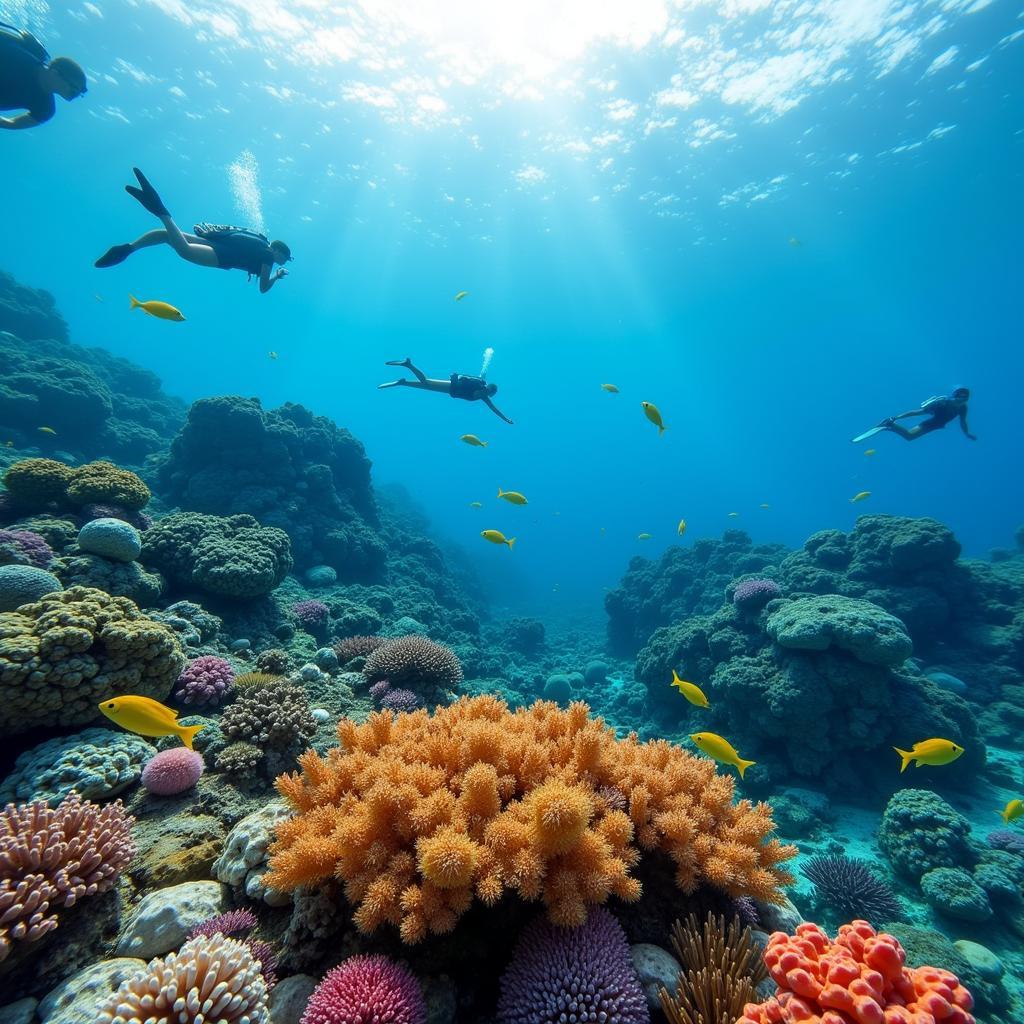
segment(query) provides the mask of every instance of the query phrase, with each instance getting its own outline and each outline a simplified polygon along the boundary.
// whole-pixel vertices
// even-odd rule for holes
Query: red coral
[[[311,996],[300,1024],[372,1024],[386,1021],[395,1024],[426,1024],[426,1009],[419,983],[406,968],[381,955],[360,955],[351,957],[328,973]]]
[[[774,997],[761,1004],[747,1004],[738,1024],[920,1024],[976,1024],[970,1012],[974,1000],[953,973],[933,967],[906,968],[906,954],[894,936],[885,933],[877,934],[866,921],[858,921],[842,926],[834,943],[814,922],[799,925],[794,936],[778,931],[771,936],[763,959],[779,989]]]

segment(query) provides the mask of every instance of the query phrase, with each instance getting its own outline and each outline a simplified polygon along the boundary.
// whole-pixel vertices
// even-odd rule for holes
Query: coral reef
[[[76,509],[98,503],[121,506],[133,511],[141,510],[150,500],[150,491],[142,479],[132,471],[121,468],[107,461],[95,461],[76,467],[69,467],[58,461],[44,458],[30,458],[14,463],[5,473],[3,482],[16,508],[33,512],[52,507],[59,510]]]
[[[376,636],[354,635],[345,637],[335,643],[334,649],[342,666],[355,658],[365,658],[382,645],[387,642],[387,638]]]
[[[840,915],[845,920],[863,919],[876,926],[888,921],[899,919],[903,914],[898,900],[890,887],[874,873],[868,862],[839,855],[821,855],[810,858],[803,864],[801,871],[813,884],[819,902]]]
[[[12,564],[0,566],[0,613],[15,611],[22,606],[37,601],[50,594],[62,590],[61,581],[50,572],[31,565]]]
[[[53,295],[47,291],[34,289],[18,283],[15,278],[6,272],[0,271],[0,330],[30,341],[53,339],[57,341],[67,341],[68,336],[67,325],[57,308]]]
[[[278,789],[299,813],[278,827],[268,886],[287,891],[337,875],[344,880],[359,928],[369,933],[386,922],[399,925],[403,940],[411,944],[429,932],[448,932],[476,896],[490,906],[508,889],[528,900],[543,899],[554,923],[581,924],[589,907],[613,895],[632,901],[640,895],[640,884],[628,873],[643,851],[662,850],[675,862],[677,886],[690,893],[702,882],[730,894],[776,900],[791,877],[781,866],[795,851],[769,838],[773,826],[768,805],[733,801],[733,779],[716,774],[712,763],[664,742],[640,744],[634,736],[621,740],[581,703],[564,710],[544,701],[514,712],[494,697],[476,697],[427,713],[372,715],[364,726],[343,718],[337,727],[341,745],[323,757],[309,750],[298,760],[302,771],[276,780]],[[628,800],[628,813],[610,807],[596,795],[610,785]]]
[[[419,982],[406,968],[381,955],[352,956],[328,973],[313,992],[302,1016],[301,1024],[355,1024],[360,1021],[386,1021],[392,1024],[426,1024],[427,1012]]]
[[[521,935],[512,960],[502,977],[498,1013],[499,1024],[558,1024],[562,1021],[614,1021],[618,1024],[648,1024],[651,1015],[631,961],[628,942],[621,926],[606,909],[596,906],[578,928],[561,928],[541,917],[526,927]]]
[[[72,793],[52,810],[43,800],[21,805],[8,804],[0,814],[0,962],[9,956],[15,943],[37,941],[58,926],[58,910],[74,906],[81,899],[108,891],[134,854],[130,828],[135,820],[125,815],[120,801],[102,808]]]
[[[330,612],[329,606],[322,601],[310,599],[293,603],[290,610],[292,615],[300,627],[311,633],[315,634],[324,628],[329,620]]]
[[[231,663],[224,658],[213,655],[202,655],[189,662],[182,671],[175,683],[174,698],[187,705],[201,706],[219,704],[228,698],[234,689],[235,673]]]
[[[72,551],[59,557],[53,565],[53,571],[65,587],[88,587],[105,591],[112,596],[126,597],[142,607],[155,604],[163,591],[163,581],[158,574],[146,572],[138,562],[115,561],[98,555]]]
[[[159,751],[144,766],[141,777],[142,784],[146,791],[157,796],[174,796],[194,787],[202,776],[204,768],[204,762],[200,753],[185,747],[176,747]]]
[[[733,604],[738,608],[745,611],[752,611],[762,609],[769,601],[781,596],[782,591],[777,582],[768,578],[755,577],[739,581],[733,589],[732,596]]]
[[[416,691],[429,699],[441,699],[445,691],[455,688],[463,679],[463,669],[458,657],[450,648],[419,635],[408,635],[391,639],[376,648],[367,656],[363,673],[370,682],[386,680],[393,685]]]
[[[918,882],[925,873],[941,867],[955,867],[973,862],[970,839],[970,823],[935,792],[921,789],[905,789],[897,792],[889,801],[883,813],[878,835],[878,844],[898,873]]]
[[[88,588],[74,587],[0,615],[0,735],[22,732],[39,725],[85,725],[99,717],[97,704],[108,697],[121,694],[136,694],[162,700],[167,697],[184,664],[184,656],[172,629],[143,615],[131,601]]]
[[[28,565],[43,569],[49,568],[54,556],[53,550],[43,537],[31,531],[25,530],[12,530],[0,529],[0,565]]]

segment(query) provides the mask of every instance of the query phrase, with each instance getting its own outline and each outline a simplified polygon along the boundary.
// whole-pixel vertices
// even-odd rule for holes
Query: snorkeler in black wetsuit
[[[496,385],[487,383],[484,378],[453,373],[448,380],[430,379],[407,358],[403,360],[392,360],[385,363],[390,366],[400,366],[409,370],[418,379],[414,380],[401,379],[377,385],[379,389],[398,387],[408,387],[447,394],[453,398],[469,401],[481,401],[502,420],[511,425],[513,421],[504,415],[494,404],[491,399],[498,389]]]
[[[146,210],[160,219],[165,228],[149,231],[133,242],[112,246],[94,265],[100,268],[112,267],[122,262],[139,249],[166,244],[185,260],[200,266],[242,270],[258,278],[261,293],[265,293],[289,273],[282,264],[291,260],[290,248],[282,241],[270,241],[260,233],[247,229],[218,225],[199,224],[195,226],[195,234],[184,234],[174,222],[154,188],[138,168],[133,168],[140,187],[126,186],[126,191],[140,202]],[[274,263],[283,266],[273,272]]]
[[[14,117],[0,117],[0,130],[21,130],[34,127],[50,120],[56,112],[55,94],[69,101],[87,93],[87,81],[85,73],[79,64],[67,57],[50,58],[44,47],[31,33],[22,31],[0,22],[0,110],[24,110]]]
[[[883,421],[879,426],[894,433],[911,442],[927,434],[943,428],[949,423],[959,418],[961,430],[971,440],[978,439],[969,430],[967,420],[967,410],[970,392],[966,387],[958,387],[948,396],[936,396],[925,401],[920,408],[908,411]],[[917,416],[928,416],[923,422],[909,429],[896,424],[896,420]]]

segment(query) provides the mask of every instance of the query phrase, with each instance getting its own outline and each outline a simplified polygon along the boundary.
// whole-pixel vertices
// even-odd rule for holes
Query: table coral
[[[865,921],[858,921],[842,926],[834,943],[815,923],[800,924],[793,936],[778,931],[771,936],[763,959],[779,989],[775,996],[760,1004],[748,1004],[737,1024],[779,1024],[783,1022],[817,1024],[975,1024],[972,996],[951,972],[932,967],[906,968],[903,948],[891,934],[877,934]]]
[[[564,709],[542,701],[513,712],[494,696],[463,699],[430,715],[424,709],[409,714],[375,713],[362,725],[344,718],[338,724],[339,745],[323,756],[309,750],[298,759],[302,771],[278,778],[277,787],[299,814],[278,827],[267,884],[284,892],[336,876],[344,881],[358,927],[368,933],[387,922],[398,926],[407,944],[451,929],[476,897],[490,907],[509,890],[528,900],[543,900],[554,923],[576,926],[586,918],[588,908],[615,895],[627,901],[638,899],[642,887],[629,873],[644,851],[662,850],[676,863],[675,883],[688,894],[704,883],[733,896],[748,895],[775,902],[792,877],[781,865],[796,852],[769,837],[774,828],[768,804],[733,803],[733,779],[716,773],[714,764],[663,740],[640,743],[634,733],[622,740],[581,702]],[[615,809],[597,795],[605,787],[615,787],[627,800],[627,810]]]

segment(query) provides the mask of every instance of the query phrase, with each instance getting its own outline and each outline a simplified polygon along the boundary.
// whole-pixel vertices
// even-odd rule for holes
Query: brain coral
[[[14,463],[4,474],[4,483],[8,492],[19,507],[33,510],[52,503],[66,504],[68,486],[73,472],[72,468],[58,461],[44,458],[31,458]]]
[[[38,726],[87,724],[98,717],[97,703],[110,696],[129,693],[165,700],[186,661],[172,629],[148,618],[128,599],[111,597],[100,590],[76,587],[47,596],[14,612],[0,613],[0,735],[19,733]]]
[[[61,581],[49,571],[29,565],[12,564],[0,566],[0,612],[13,612],[21,606],[32,602],[62,589]],[[2,648],[0,648],[0,658],[2,658]]]
[[[275,588],[293,566],[287,533],[275,527],[264,527],[248,514],[223,517],[193,513],[175,513],[156,522],[144,535],[142,561],[163,573],[170,580],[182,588],[198,588],[217,595],[245,599],[261,597]]]
[[[878,844],[899,874],[918,880],[925,873],[940,867],[952,868],[973,863],[975,856],[972,851],[970,823],[941,797],[930,790],[906,789],[896,792],[886,806],[878,833]]]
[[[403,940],[412,944],[431,932],[449,932],[476,896],[490,907],[510,890],[527,900],[543,900],[554,923],[577,926],[586,919],[588,908],[614,895],[631,902],[642,890],[629,871],[644,851],[662,850],[676,863],[676,884],[688,894],[704,883],[733,896],[748,894],[774,902],[791,877],[780,865],[796,851],[769,837],[774,827],[768,805],[733,800],[733,778],[716,774],[713,763],[663,741],[640,743],[634,734],[622,740],[581,702],[562,710],[547,701],[511,712],[503,701],[486,696],[462,699],[433,713],[374,713],[363,726],[344,718],[338,724],[339,745],[323,757],[311,750],[299,757],[302,773],[279,777],[277,787],[299,813],[278,827],[267,885],[283,891],[338,876],[356,909],[355,922],[366,933],[386,922],[399,925]],[[627,802],[627,810],[616,810],[598,796],[603,787],[615,787]]]
[[[118,518],[102,517],[88,521],[80,530],[78,536],[78,546],[83,551],[116,561],[126,563],[136,561],[141,551],[141,537],[139,531],[129,523]]]
[[[10,955],[14,942],[34,942],[58,926],[57,910],[75,905],[82,898],[109,890],[135,853],[130,831],[135,819],[125,816],[120,801],[101,808],[72,794],[53,810],[42,801],[21,805],[8,804],[0,814],[0,962]]]
[[[357,955],[346,960],[327,974],[312,994],[301,1019],[301,1024],[358,1024],[378,1021],[393,1024],[426,1024],[427,1016],[425,1004],[419,983],[409,970],[381,955]]]
[[[386,679],[393,685],[417,690],[432,689],[449,689],[458,685],[463,679],[463,671],[459,659],[451,649],[422,636],[413,634],[389,640],[370,652],[363,670],[365,677],[372,681]]]
[[[650,1015],[644,994],[631,960],[629,945],[621,925],[606,909],[598,907],[590,911],[585,923],[577,928],[559,928],[541,917],[526,927],[520,937],[511,963],[502,977],[498,1014],[499,1024],[559,1024],[564,1021],[608,1021],[617,1024],[649,1024]]]
[[[793,937],[781,931],[771,935],[763,959],[779,989],[775,996],[760,1004],[746,1004],[743,1017],[735,1024],[776,1024],[793,1021],[802,1024],[839,1024],[843,1021],[876,1024],[975,1024],[972,996],[950,972],[932,967],[906,968],[906,954],[894,936],[885,933],[877,934],[864,920],[842,926],[834,943],[815,923],[799,924]]]
[[[258,964],[247,945],[218,933],[211,936],[200,935],[187,941],[177,952],[154,960],[122,984],[96,1014],[97,1024],[269,1024],[268,989]]]

